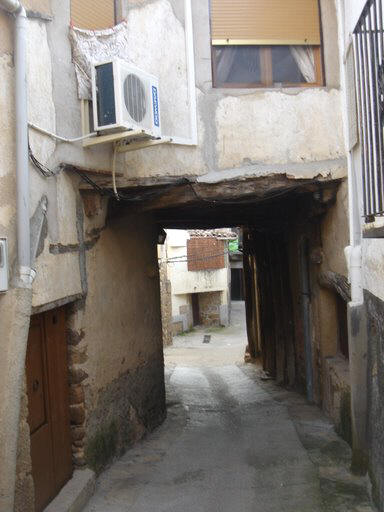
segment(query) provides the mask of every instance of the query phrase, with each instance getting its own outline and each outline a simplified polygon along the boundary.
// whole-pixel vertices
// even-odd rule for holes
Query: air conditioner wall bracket
[[[158,145],[172,142],[172,137],[161,137],[159,138],[151,138],[146,140],[134,139],[124,139],[120,141],[115,142],[116,147],[116,151],[119,153],[127,152],[142,149]]]

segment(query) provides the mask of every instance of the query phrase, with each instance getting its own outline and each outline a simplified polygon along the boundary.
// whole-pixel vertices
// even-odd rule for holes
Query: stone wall
[[[163,342],[164,346],[172,345],[172,313],[171,282],[168,278],[167,273],[167,265],[165,262],[161,262],[159,266],[160,278],[160,288],[161,304],[162,324]]]
[[[24,389],[21,402],[17,457],[16,480],[14,512],[35,512],[34,499],[34,486],[32,474],[32,466],[30,452],[30,431],[28,421],[28,400],[26,390],[26,385],[24,382]]]
[[[84,444],[86,432],[85,417],[86,417],[85,402],[85,393],[83,383],[88,376],[87,372],[80,366],[87,361],[88,357],[87,352],[87,347],[82,342],[86,332],[82,329],[76,331],[76,317],[79,309],[85,305],[80,301],[78,304],[74,304],[68,319],[67,339],[68,347],[69,385],[70,420],[71,424],[72,452],[72,460],[75,468],[82,467],[86,464],[84,452]]]
[[[137,368],[130,370],[119,376],[98,392],[96,408],[92,403],[91,393],[88,393],[90,412],[87,419],[86,430],[86,442],[85,453],[87,464],[97,472],[104,468],[114,457],[122,455],[126,449],[140,439],[146,433],[151,431],[162,422],[165,417],[165,390],[163,382],[164,372],[162,356],[148,362]]]
[[[351,404],[351,392],[350,381],[349,362],[342,355],[325,358],[323,362],[323,407],[325,411],[332,419],[335,424],[337,433],[352,446]]]
[[[181,321],[173,321],[172,323],[171,330],[172,336],[175,336],[180,334],[184,331],[183,328],[183,322]]]
[[[384,399],[384,346],[383,342],[384,338],[384,302],[366,290],[364,295],[367,319],[368,342],[368,427],[367,431],[369,459],[369,468],[370,476],[373,487],[373,497],[380,510],[384,510],[384,411],[383,407]]]
[[[222,302],[222,292],[208,292],[206,293],[200,293],[198,297],[199,301],[199,305],[200,317],[202,325],[207,326],[220,326],[220,306]]]

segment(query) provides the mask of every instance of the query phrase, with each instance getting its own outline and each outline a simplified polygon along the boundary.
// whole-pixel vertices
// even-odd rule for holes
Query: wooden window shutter
[[[212,45],[321,45],[319,11],[318,0],[211,0],[211,21]]]
[[[93,30],[109,28],[115,25],[115,15],[114,0],[71,0],[71,21],[74,26],[79,28]]]

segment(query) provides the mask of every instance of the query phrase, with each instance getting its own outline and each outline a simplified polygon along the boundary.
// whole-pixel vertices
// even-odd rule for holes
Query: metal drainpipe
[[[27,56],[27,19],[25,9],[18,0],[0,0],[0,6],[8,12],[15,15],[14,55],[15,67],[15,106],[16,128],[16,155],[17,207],[17,254],[19,277],[18,287],[29,287],[32,282],[32,277],[30,247],[29,193],[28,145],[27,82],[26,78]]]
[[[311,323],[311,303],[310,295],[311,293],[310,286],[308,252],[308,239],[302,238],[300,245],[300,273],[301,295],[302,309],[303,327],[305,354],[306,382],[306,394],[309,402],[313,402],[313,373],[312,350]]]
[[[18,0],[1,0],[0,3],[0,7],[9,13],[13,14],[17,12],[22,6]]]
[[[18,252],[18,262],[21,286],[30,286],[32,281],[30,245],[29,191],[28,143],[28,127],[27,94],[26,66],[27,44],[27,21],[25,9],[21,5],[20,8],[16,13],[15,26],[15,87],[16,101],[15,105],[16,121],[16,165],[17,187],[17,230]]]

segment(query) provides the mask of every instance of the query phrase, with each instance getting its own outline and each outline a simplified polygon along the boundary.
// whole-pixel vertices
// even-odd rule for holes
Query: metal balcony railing
[[[383,29],[384,25],[382,0],[368,0],[364,8],[354,31],[355,71],[356,76],[357,96],[359,110],[360,138],[361,144],[364,214],[368,222],[374,220],[374,215],[384,215],[383,193],[384,175],[384,154],[383,141],[384,111],[384,34]]]

